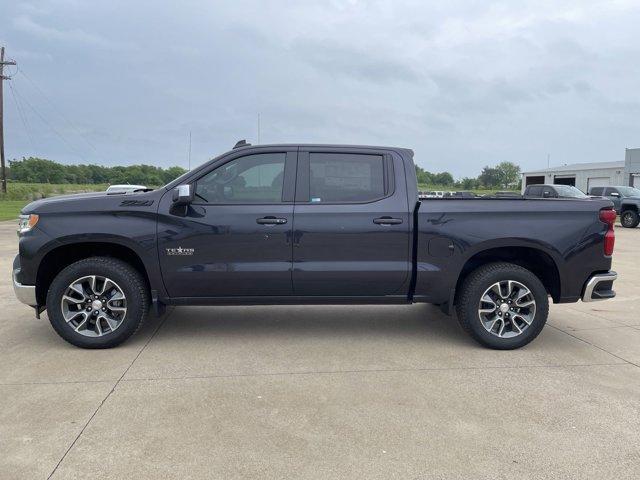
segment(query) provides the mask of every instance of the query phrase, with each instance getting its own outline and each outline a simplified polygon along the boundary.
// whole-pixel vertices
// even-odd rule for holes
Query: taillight
[[[616,214],[615,210],[611,209],[602,209],[599,213],[599,218],[601,222],[607,224],[608,228],[605,234],[604,243],[604,253],[606,256],[610,256],[613,254],[615,241],[614,224],[616,218]]]

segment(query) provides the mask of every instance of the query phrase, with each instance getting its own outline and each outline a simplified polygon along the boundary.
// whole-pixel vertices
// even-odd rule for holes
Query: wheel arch
[[[555,302],[559,302],[561,295],[561,280],[559,270],[556,262],[550,254],[538,248],[527,246],[501,246],[483,250],[475,253],[464,263],[456,282],[454,303],[457,303],[457,295],[463,283],[471,272],[484,265],[496,262],[506,262],[518,265],[530,271],[539,278],[546,290]]]
[[[149,273],[140,255],[130,247],[119,243],[107,241],[85,241],[65,244],[55,247],[44,255],[39,264],[36,276],[36,297],[38,304],[44,306],[49,288],[54,278],[67,266],[82,259],[97,256],[103,256],[120,259],[133,267],[143,276],[148,292],[151,288]]]

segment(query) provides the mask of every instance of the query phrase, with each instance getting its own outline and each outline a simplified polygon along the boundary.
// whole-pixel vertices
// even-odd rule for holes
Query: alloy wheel
[[[535,317],[536,309],[536,304],[532,291],[522,283],[512,280],[503,280],[493,284],[482,294],[478,308],[479,319],[486,331],[500,338],[512,338],[520,335],[529,328]]]
[[[80,277],[71,283],[66,289],[61,301],[61,307],[64,320],[79,334],[90,337],[99,337],[115,331],[122,323],[126,315],[127,309],[126,297],[121,287],[115,282],[107,277],[96,275]]]

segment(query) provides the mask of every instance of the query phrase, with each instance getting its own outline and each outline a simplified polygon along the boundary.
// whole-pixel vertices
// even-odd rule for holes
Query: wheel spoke
[[[118,322],[114,319],[111,318],[107,315],[101,315],[100,319],[101,318],[103,318],[107,323],[112,332],[113,331],[117,328],[118,324]]]
[[[89,283],[91,291],[94,295],[96,292],[96,277],[95,275],[89,277]]]
[[[505,327],[505,323],[504,319],[500,318],[501,323],[499,331],[497,333],[498,336],[501,337],[502,337]]]
[[[78,332],[81,328],[81,327],[85,326],[86,322],[87,322],[88,316],[87,314],[83,312],[83,320],[75,327],[75,331]]]
[[[517,318],[521,320],[528,326],[532,323],[531,322],[526,316],[518,314],[515,314],[513,319]]]
[[[71,297],[67,295],[63,295],[63,300],[66,301],[76,304],[80,304],[85,302],[85,299],[79,299]]]
[[[516,331],[517,329],[517,334],[523,333],[522,332],[522,330],[517,324],[515,317],[512,317],[510,322],[512,326]]]
[[[77,293],[82,296],[83,299],[87,298],[83,288],[81,284],[77,283],[76,283],[69,285],[69,289]]]

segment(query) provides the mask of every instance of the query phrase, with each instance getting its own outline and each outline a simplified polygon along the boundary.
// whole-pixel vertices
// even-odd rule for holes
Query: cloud
[[[111,40],[94,33],[89,33],[81,29],[74,28],[70,29],[61,29],[44,26],[36,22],[29,15],[20,15],[13,19],[13,27],[17,30],[48,41],[54,41],[70,43],[74,43],[80,46],[92,45],[92,46],[105,49],[116,49],[131,48],[131,44],[126,42]]]
[[[413,148],[420,166],[435,171],[449,170],[456,176],[475,176],[484,165],[510,160],[529,170],[545,165],[548,152],[557,163],[616,160],[624,156],[624,148],[640,144],[637,128],[637,80],[640,76],[640,5],[633,1],[568,0],[564,2],[494,0],[489,2],[401,0],[332,0],[328,2],[302,2],[247,0],[219,2],[153,0],[96,2],[70,0],[6,1],[0,19],[0,38],[23,69],[90,140],[100,155],[87,152],[88,159],[112,164],[141,162],[168,165],[184,162],[188,135],[192,131],[194,164],[229,148],[240,138],[255,139],[259,112],[264,142],[332,142],[400,145]],[[75,161],[67,146],[27,109],[27,120],[38,154],[59,160]],[[6,148],[9,158],[31,154],[32,148],[17,113],[9,103],[6,122]],[[18,74],[12,81],[17,90],[53,123],[56,111]],[[83,148],[86,142],[65,130],[69,142]]]

